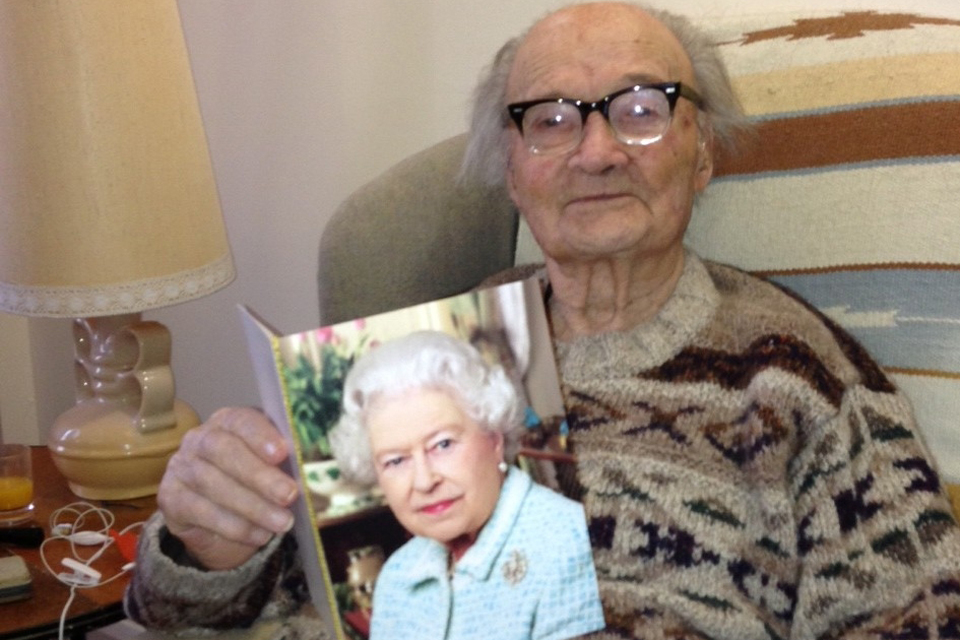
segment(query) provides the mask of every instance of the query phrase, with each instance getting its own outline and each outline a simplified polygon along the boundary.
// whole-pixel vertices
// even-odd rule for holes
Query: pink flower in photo
[[[334,333],[332,327],[325,327],[316,330],[316,334],[318,342],[323,343],[330,343],[334,337]]]

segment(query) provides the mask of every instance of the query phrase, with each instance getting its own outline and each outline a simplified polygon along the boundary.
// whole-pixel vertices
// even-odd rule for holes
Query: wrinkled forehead
[[[523,39],[518,49],[508,78],[507,93],[508,102],[545,97],[561,96],[594,99],[620,87],[617,83],[641,80],[693,82],[693,72],[688,58],[679,42],[663,24],[637,7],[614,3],[600,3],[568,7],[548,16],[533,26]]]

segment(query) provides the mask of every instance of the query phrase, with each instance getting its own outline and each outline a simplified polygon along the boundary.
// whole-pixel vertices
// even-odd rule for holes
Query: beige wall
[[[70,406],[74,397],[71,325],[70,321],[43,319],[31,319],[0,313],[0,441],[39,444],[49,426],[62,411]]]
[[[500,43],[552,7],[565,3],[553,0],[293,0],[180,0],[181,12],[225,215],[239,273],[237,281],[222,292],[182,306],[146,314],[169,325],[174,335],[174,363],[181,397],[194,404],[203,417],[223,404],[259,404],[234,305],[246,302],[284,332],[310,328],[318,322],[315,278],[317,241],[328,215],[352,190],[404,156],[462,130],[473,80]],[[16,349],[0,347],[0,421],[6,438],[27,439],[73,401],[69,353],[63,353],[70,334],[68,321],[30,321],[32,329],[14,328]],[[767,0],[655,0],[656,4],[701,17],[721,15],[753,6],[769,10]],[[778,0],[775,8],[815,7],[852,9],[861,6],[903,9],[903,0]],[[25,368],[33,368],[29,383],[9,384]],[[38,427],[25,424],[27,415],[39,411]],[[955,6],[955,0],[940,0],[944,7]]]

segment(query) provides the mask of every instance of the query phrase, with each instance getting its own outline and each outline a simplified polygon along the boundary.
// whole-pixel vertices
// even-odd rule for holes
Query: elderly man
[[[545,255],[548,304],[607,625],[600,638],[960,637],[960,534],[914,424],[908,403],[855,342],[792,295],[734,269],[701,261],[681,245],[694,198],[711,180],[714,147],[734,139],[739,117],[722,67],[704,37],[681,19],[622,3],[574,5],[551,14],[502,51],[479,88],[466,170],[506,184]],[[292,586],[288,509],[297,489],[275,466],[288,452],[265,419],[249,410],[220,411],[188,440],[170,465],[159,496],[161,514],[148,525],[128,603],[130,614],[150,625],[223,627],[292,612],[303,598]]]

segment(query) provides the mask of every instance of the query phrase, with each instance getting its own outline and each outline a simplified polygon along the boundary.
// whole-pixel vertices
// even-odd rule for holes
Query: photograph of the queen
[[[370,635],[371,640],[496,638],[500,640],[569,639],[602,628],[604,623],[582,505],[534,482],[526,473],[513,465],[523,424],[524,402],[501,366],[489,364],[471,344],[438,331],[418,331],[382,344],[359,358],[345,380],[342,416],[330,435],[330,444],[344,475],[358,482],[377,483],[397,520],[413,537],[389,557],[375,582]]]

